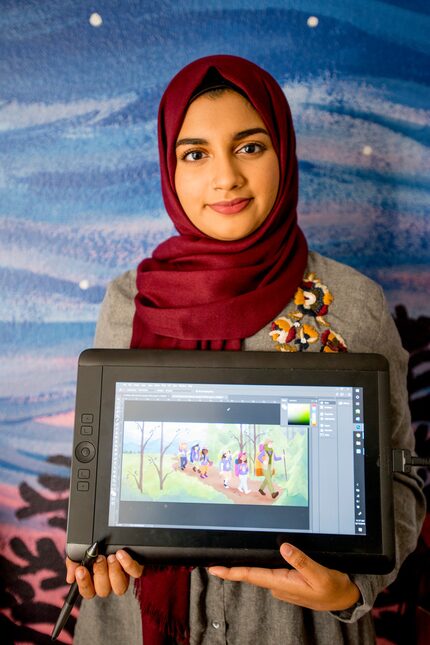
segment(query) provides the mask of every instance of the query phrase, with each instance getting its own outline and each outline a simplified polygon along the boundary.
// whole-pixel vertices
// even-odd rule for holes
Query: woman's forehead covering
[[[170,82],[160,102],[159,115],[159,133],[160,155],[167,163],[171,182],[176,164],[175,146],[176,140],[190,102],[208,75],[214,75],[214,71],[229,83],[237,87],[249,100],[261,117],[269,132],[281,166],[287,161],[287,149],[295,151],[295,140],[290,110],[284,94],[276,80],[267,72],[253,63],[240,57],[225,55],[216,55],[199,59],[184,67]]]

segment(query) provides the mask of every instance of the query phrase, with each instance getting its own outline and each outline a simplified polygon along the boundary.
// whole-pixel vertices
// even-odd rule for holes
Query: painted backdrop
[[[429,153],[430,9],[426,0],[300,0],[150,1],[126,0],[0,0],[0,426],[1,600],[0,631],[2,643],[46,643],[65,591],[63,560],[77,356],[82,349],[91,345],[97,313],[107,281],[135,264],[172,231],[160,198],[157,162],[156,119],[157,104],[170,77],[192,59],[212,53],[230,53],[247,57],[271,71],[285,89],[296,124],[301,176],[300,221],[313,249],[360,269],[384,286],[405,344],[412,354],[410,384],[412,409],[420,454],[428,454],[430,272],[429,267]],[[402,604],[408,581],[401,592],[395,587],[380,599],[378,630],[387,640],[401,642],[405,620],[413,624],[417,597]],[[71,643],[73,618],[59,642]],[[420,568],[428,566],[425,546],[420,545]],[[387,622],[386,604],[397,610]],[[422,590],[416,573],[413,586]]]

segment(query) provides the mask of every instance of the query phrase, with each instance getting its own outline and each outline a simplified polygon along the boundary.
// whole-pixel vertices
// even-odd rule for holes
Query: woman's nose
[[[213,180],[212,178],[213,187],[217,190],[221,190],[228,191],[242,186],[245,182],[244,177],[240,170],[238,161],[226,155],[224,155],[214,160],[213,167]]]

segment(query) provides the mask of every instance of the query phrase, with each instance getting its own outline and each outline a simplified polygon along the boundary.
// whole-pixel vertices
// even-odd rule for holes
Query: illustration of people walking
[[[198,467],[199,467],[200,453],[200,446],[198,442],[191,447],[190,454],[190,462],[193,468],[193,471],[197,471]]]
[[[264,476],[264,479],[259,488],[259,493],[264,496],[266,495],[265,489],[266,487],[274,500],[279,495],[279,491],[275,491],[275,490],[272,478],[275,473],[274,462],[283,459],[276,455],[273,448],[273,440],[267,439],[264,444],[259,444],[260,452],[257,458],[256,473],[257,476]]]
[[[187,443],[183,442],[182,441],[179,445],[179,448],[178,453],[180,464],[180,469],[184,471],[186,467],[188,462],[187,455]]]
[[[209,460],[208,452],[209,454],[209,452],[207,448],[203,448],[201,451],[200,460],[200,466],[199,470],[201,479],[209,477],[208,476],[208,470],[211,465],[212,467],[213,462]]]
[[[239,485],[238,490],[243,493],[248,494],[251,492],[248,487],[248,479],[249,469],[246,452],[240,451],[235,462],[235,473],[239,480]]]
[[[225,450],[222,454],[219,464],[219,472],[220,476],[223,480],[224,489],[229,487],[232,473],[232,456],[230,450]]]

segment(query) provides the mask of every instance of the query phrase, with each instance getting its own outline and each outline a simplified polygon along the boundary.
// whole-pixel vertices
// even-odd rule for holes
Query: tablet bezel
[[[373,354],[289,354],[273,352],[199,352],[156,350],[85,350],[79,361],[74,452],[67,545],[68,555],[78,560],[87,546],[95,540],[103,541],[106,554],[125,546],[143,561],[199,565],[224,564],[255,564],[261,566],[285,566],[279,552],[280,543],[290,541],[321,563],[347,572],[385,573],[392,569],[394,562],[394,544],[388,414],[389,404],[388,363],[384,357]],[[365,431],[365,487],[366,535],[338,535],[290,532],[236,531],[158,528],[110,527],[108,521],[115,383],[124,382],[215,383],[248,383],[355,386],[364,388]],[[97,431],[91,440],[95,447],[95,456],[90,466],[93,495],[87,495],[82,506],[83,493],[75,488],[81,466],[76,457],[76,447],[82,443],[81,424],[82,410],[97,409]]]

